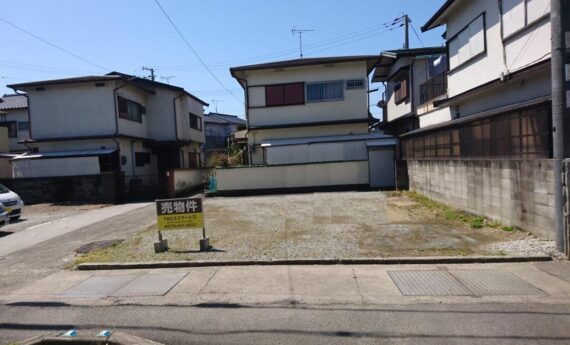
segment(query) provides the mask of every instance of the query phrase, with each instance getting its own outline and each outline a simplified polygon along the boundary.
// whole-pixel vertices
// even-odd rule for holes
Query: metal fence
[[[127,200],[142,200],[153,199],[163,197],[166,195],[167,188],[165,180],[161,180],[157,175],[133,175],[124,177],[125,183],[124,185],[125,189],[125,196]]]
[[[445,72],[430,79],[421,85],[420,86],[420,104],[423,104],[438,97],[447,93],[447,76]]]

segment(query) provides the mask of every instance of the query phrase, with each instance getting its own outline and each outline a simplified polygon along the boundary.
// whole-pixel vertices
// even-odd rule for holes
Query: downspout
[[[131,140],[130,142],[131,154],[131,160],[132,176],[136,175],[135,172],[135,161],[134,144],[135,140]]]
[[[184,96],[184,93],[182,93],[174,98],[173,97],[173,102],[174,120],[175,140],[175,141],[177,145],[179,140],[178,135],[178,126],[177,117],[176,100]],[[183,166],[183,162],[182,153],[179,147],[178,150],[179,158],[180,162],[179,163],[181,168]]]
[[[235,75],[233,76],[239,81],[241,81],[246,85],[241,87],[244,87],[245,108],[246,124],[246,134],[249,138],[250,123],[249,118],[248,93],[248,89],[247,80],[245,79],[240,78]],[[249,139],[248,142],[247,146],[248,158],[248,164],[251,165],[252,160],[250,147],[249,143]]]
[[[113,91],[114,110],[115,114],[115,123],[116,127],[115,132],[112,139],[115,143],[118,151],[119,169],[119,171],[122,171],[122,159],[120,145],[116,138],[117,135],[118,137],[119,131],[119,117],[117,99],[117,91],[122,88],[128,85],[128,81],[122,85],[114,88]]]
[[[409,77],[410,81],[408,86],[409,90],[411,105],[411,110],[414,115],[415,113],[415,118],[418,123],[418,128],[419,126],[419,120],[417,116],[414,93],[414,86],[413,88],[414,82],[414,66],[415,58],[413,58],[411,63],[410,66],[410,75]],[[414,127],[412,130],[415,129]]]

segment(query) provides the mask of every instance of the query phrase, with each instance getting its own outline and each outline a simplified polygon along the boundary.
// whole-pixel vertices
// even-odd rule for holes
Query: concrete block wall
[[[8,179],[0,180],[1,183],[18,194],[26,204],[64,202],[108,203],[114,203],[118,200],[119,175],[111,172],[98,175],[76,176],[30,178]]]
[[[528,160],[477,160],[407,160],[410,190],[417,191],[433,199],[472,213],[482,215],[498,221],[505,225],[518,227],[531,232],[543,238],[554,239],[554,182],[553,161],[548,159]]]

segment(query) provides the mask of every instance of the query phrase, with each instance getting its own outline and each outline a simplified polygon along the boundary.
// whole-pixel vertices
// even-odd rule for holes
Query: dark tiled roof
[[[204,115],[204,119],[206,122],[224,124],[230,123],[235,124],[246,124],[246,120],[242,119],[235,115],[233,115],[217,113],[210,112],[210,113]]]
[[[103,76],[88,76],[68,78],[48,80],[39,81],[24,83],[14,84],[8,85],[9,88],[16,89],[20,89],[30,87],[50,85],[69,84],[76,83],[89,82],[93,82],[124,79],[123,77],[116,75],[107,75]]]
[[[137,77],[119,72],[113,71],[106,75],[114,75],[121,76],[125,78],[132,79],[135,83],[144,85],[151,86],[161,87],[173,90],[181,91],[198,102],[207,107],[209,104],[188,92],[184,88],[169,84],[159,82]]]
[[[150,92],[152,92],[152,87],[162,87],[183,92],[187,95],[203,105],[208,106],[208,103],[191,94],[182,88],[177,86],[166,84],[137,77],[118,72],[112,72],[103,76],[88,76],[40,81],[16,84],[8,85],[8,87],[21,90],[30,87],[67,84],[90,82],[96,82],[114,80],[128,80],[133,84]]]
[[[347,56],[331,57],[309,58],[298,59],[281,61],[251,65],[242,66],[230,68],[230,72],[234,75],[234,72],[253,70],[271,69],[276,68],[294,67],[324,64],[348,62],[359,61],[367,61],[370,63],[375,64],[379,57],[376,55],[362,55],[358,56]]]
[[[14,94],[12,95],[5,95],[1,98],[2,102],[0,102],[0,110],[24,109],[28,108],[27,107],[27,98],[23,95],[18,95]]]

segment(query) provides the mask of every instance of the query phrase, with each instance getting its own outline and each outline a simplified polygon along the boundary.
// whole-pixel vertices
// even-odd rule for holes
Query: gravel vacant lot
[[[510,253],[508,243],[524,243],[538,240],[522,231],[505,231],[498,227],[484,226],[476,229],[459,221],[445,219],[429,208],[400,195],[390,198],[384,192],[335,192],[247,197],[218,197],[205,199],[205,213],[207,233],[214,248],[211,252],[202,253],[198,251],[201,230],[164,231],[163,235],[169,242],[170,248],[169,252],[157,254],[153,253],[153,243],[157,238],[156,226],[152,227],[119,245],[78,258],[78,262],[124,262],[158,260],[218,260],[241,259],[320,258],[474,255],[516,255],[518,246]],[[526,250],[523,254],[545,254]]]
[[[15,232],[24,230],[31,227],[45,223],[51,222],[55,220],[78,214],[90,210],[109,206],[104,204],[84,204],[80,205],[74,204],[54,204],[44,203],[25,206],[24,211],[20,219],[12,221],[9,225],[0,228],[0,232]]]

